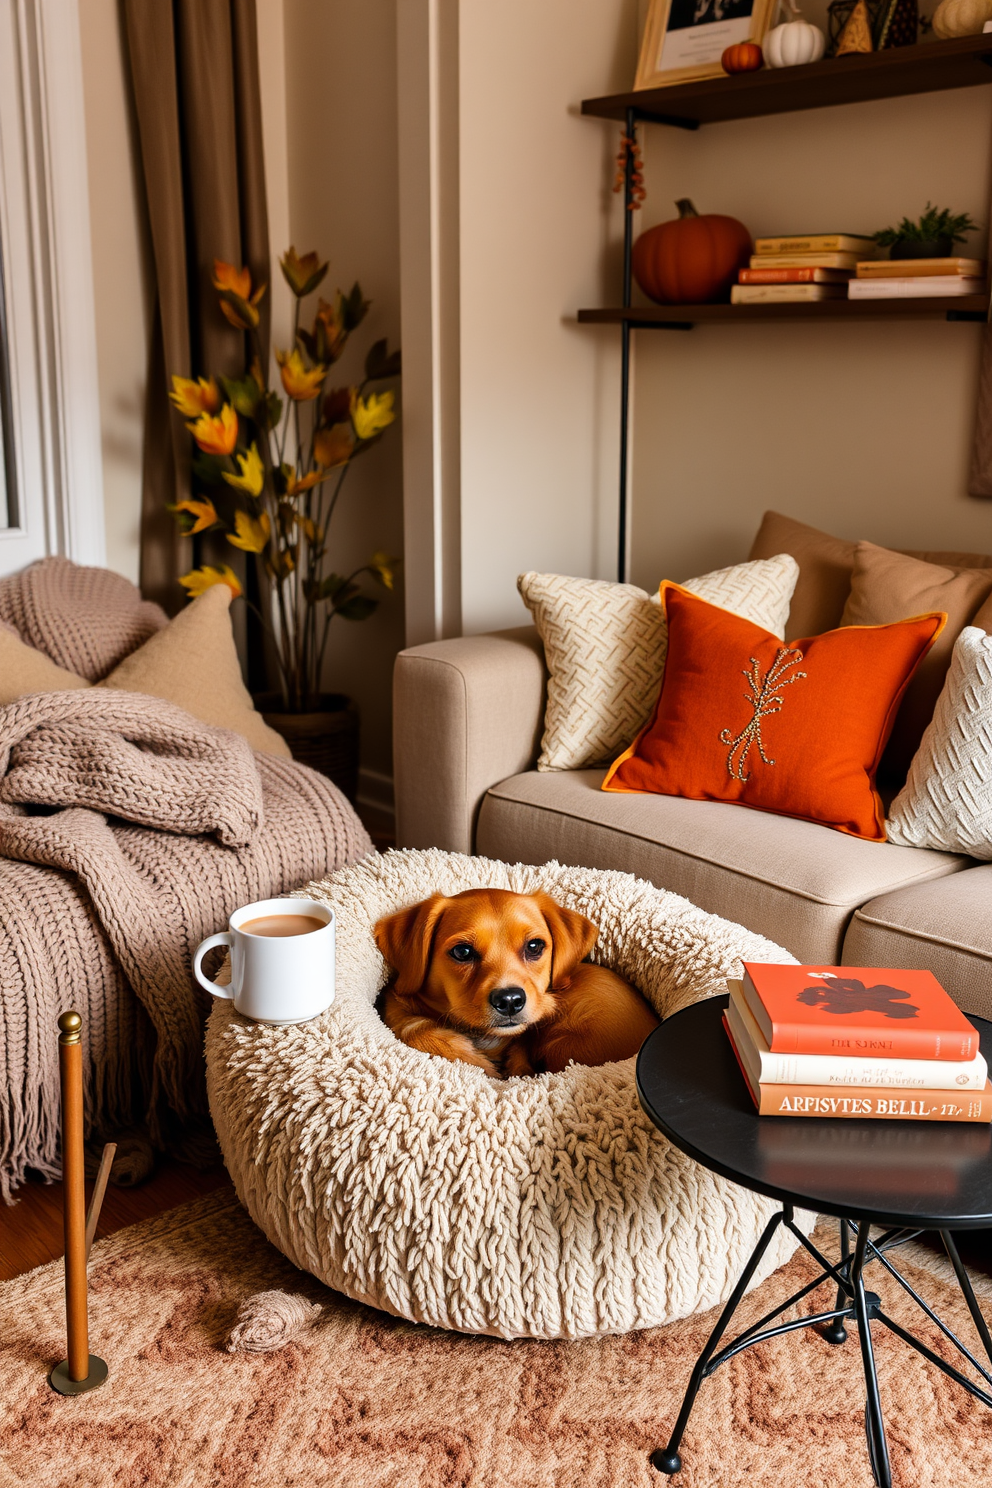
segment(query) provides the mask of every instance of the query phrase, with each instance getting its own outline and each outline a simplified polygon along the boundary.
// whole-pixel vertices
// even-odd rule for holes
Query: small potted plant
[[[258,334],[258,305],[266,286],[252,287],[249,269],[215,261],[214,282],[223,316],[248,337],[248,371],[243,378],[173,376],[172,403],[185,418],[194,442],[193,494],[171,508],[185,532],[222,531],[231,546],[255,557],[262,605],[256,612],[271,640],[279,674],[279,691],[256,698],[268,722],[285,736],[295,757],[327,774],[353,798],[358,769],[358,719],[353,705],[344,695],[322,692],[325,653],[332,621],[363,621],[377,609],[378,599],[366,589],[369,580],[392,590],[397,560],[380,550],[349,573],[332,570],[328,531],[352,462],[373,447],[396,417],[393,390],[371,390],[400,376],[400,355],[381,340],[370,347],[358,385],[327,387],[331,369],[369,308],[358,284],[328,302],[321,297],[310,329],[301,324],[301,302],[319,287],[329,267],[313,251],[300,257],[292,246],[281,260],[282,272],[295,298],[293,346],[275,353],[286,403],[268,385]],[[213,584],[226,583],[239,596],[242,587],[228,564],[200,566],[180,579],[192,598]]]
[[[874,234],[874,241],[881,247],[889,247],[891,259],[900,260],[947,257],[952,254],[956,243],[965,243],[967,234],[977,230],[977,226],[968,214],[952,215],[949,209],[937,209],[928,202],[925,211],[915,223],[904,217],[898,226],[887,228]]]

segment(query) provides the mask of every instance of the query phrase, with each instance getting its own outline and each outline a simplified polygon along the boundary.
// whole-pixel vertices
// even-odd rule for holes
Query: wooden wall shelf
[[[693,129],[702,124],[979,85],[992,81],[992,38],[991,34],[925,43],[868,54],[852,55],[800,66],[754,72],[587,100],[582,103],[582,114],[625,122],[628,109],[634,109],[637,119]]]
[[[579,310],[577,318],[583,324],[625,324],[636,329],[690,328],[697,323],[743,323],[792,321],[943,320],[985,323],[989,315],[989,296],[971,295],[939,300],[834,300],[804,303],[754,304],[747,305],[713,304],[662,306],[658,305]]]

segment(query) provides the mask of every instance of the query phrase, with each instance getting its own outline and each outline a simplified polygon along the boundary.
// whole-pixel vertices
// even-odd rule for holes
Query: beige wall
[[[395,9],[393,0],[284,0],[290,238],[300,252],[314,248],[332,260],[324,294],[359,280],[373,307],[338,367],[341,383],[360,379],[366,350],[377,338],[388,337],[392,347],[399,342],[399,280]],[[404,642],[402,587],[392,596],[377,588],[383,604],[370,620],[360,623],[334,621],[326,684],[355,696],[362,711],[363,767],[391,776],[391,679],[393,658]],[[331,532],[332,568],[345,573],[364,563],[376,548],[403,554],[401,426],[395,425],[375,449],[355,463],[348,476]],[[274,256],[284,246],[273,242]]]
[[[143,277],[145,227],[142,200],[134,166],[126,62],[117,0],[80,0],[79,13],[81,33],[96,324],[107,551],[107,565],[136,581],[138,576],[143,413],[147,355],[149,296]]]
[[[634,432],[632,578],[647,588],[664,576],[682,578],[743,557],[764,508],[771,506],[837,533],[892,545],[992,551],[992,504],[967,498],[966,481],[981,328],[966,324],[930,323],[699,326],[690,333],[637,333]],[[695,135],[650,125],[644,130],[649,194],[643,225],[671,217],[675,198],[690,195],[700,211],[726,212],[743,220],[755,235],[808,230],[871,231],[922,211],[928,200],[987,222],[992,134],[992,90],[984,87],[702,127]],[[970,244],[985,252],[985,232]]]
[[[602,303],[620,267],[617,250],[623,213],[610,189],[618,129],[578,115],[581,98],[627,87],[634,71],[637,22],[637,0],[501,0],[497,6],[466,0],[460,5],[461,478],[462,610],[466,633],[525,620],[515,587],[516,575],[527,568],[613,576],[618,443],[617,386],[620,338],[612,332],[578,327],[573,317],[579,306]]]

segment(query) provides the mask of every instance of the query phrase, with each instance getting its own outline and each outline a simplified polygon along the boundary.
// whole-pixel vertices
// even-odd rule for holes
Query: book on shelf
[[[731,287],[731,304],[776,303],[798,303],[847,298],[846,285],[840,285],[800,283],[796,284],[739,284]]]
[[[859,261],[856,268],[856,277],[861,278],[907,278],[938,275],[963,275],[984,278],[986,271],[986,263],[980,260],[957,257],[946,257],[910,260],[883,260]]]
[[[759,256],[768,255],[844,252],[854,253],[865,259],[872,257],[877,250],[874,238],[861,235],[841,233],[791,235],[757,238],[754,245],[755,254]]]
[[[730,995],[727,1017],[737,1052],[753,1084],[820,1086],[858,1086],[915,1088],[930,1091],[945,1089],[959,1093],[983,1090],[988,1078],[988,1066],[980,1052],[969,1061],[863,1057],[848,1055],[782,1053],[771,1050],[744,997],[742,983],[728,979]]]
[[[749,265],[752,269],[776,267],[776,268],[813,267],[855,270],[858,262],[863,260],[864,254],[847,251],[825,251],[800,254],[763,255],[752,254]]]
[[[913,1087],[835,1086],[753,1083],[734,1041],[729,1022],[725,1014],[724,1026],[758,1115],[769,1116],[814,1117],[982,1123],[992,1123],[992,1082],[987,1081],[982,1091],[921,1090]]]
[[[980,1052],[978,1033],[930,971],[885,968],[743,962],[742,995],[770,1049],[776,1052],[841,1055],[868,1058],[936,1059],[961,1062],[971,1060]]]
[[[812,283],[835,284],[846,284],[851,276],[851,271],[807,266],[795,267],[762,266],[758,268],[746,268],[739,270],[738,281],[741,285],[756,284],[807,284]]]
[[[937,275],[921,277],[866,279],[852,279],[848,286],[848,294],[851,299],[936,298],[981,294],[985,293],[986,283],[984,278],[968,276]]]

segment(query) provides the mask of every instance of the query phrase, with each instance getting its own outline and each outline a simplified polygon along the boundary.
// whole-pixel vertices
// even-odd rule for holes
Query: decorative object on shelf
[[[651,0],[637,67],[635,91],[725,75],[722,60],[727,49],[741,43],[761,43],[772,17],[777,0]]]
[[[643,162],[640,146],[636,138],[624,131],[621,136],[620,146],[618,151],[613,189],[614,194],[625,191],[627,167],[629,158],[631,172],[629,197],[627,203],[627,211],[639,210],[646,196],[643,174]]]
[[[976,34],[982,34],[987,21],[992,20],[992,0],[941,0],[932,18],[933,33],[940,39],[948,39]]]
[[[883,17],[881,27],[872,33],[875,39],[875,49],[879,51],[916,44],[919,30],[919,16],[917,0],[890,0]]]
[[[653,227],[639,237],[633,248],[632,270],[636,282],[649,298],[663,304],[700,304],[726,300],[740,268],[748,264],[752,245],[749,230],[738,219],[718,214],[698,214],[690,199],[676,201],[679,217]]]
[[[310,330],[301,326],[301,301],[320,287],[329,266],[314,251],[300,257],[292,246],[281,260],[282,273],[295,298],[293,346],[276,352],[287,404],[269,388],[258,336],[259,304],[267,286],[253,287],[249,270],[215,260],[213,281],[224,318],[246,334],[250,366],[244,377],[173,377],[172,402],[186,420],[196,446],[193,463],[194,494],[172,509],[188,533],[221,531],[233,547],[255,556],[261,602],[257,613],[269,636],[279,672],[280,692],[269,712],[284,730],[291,715],[312,715],[328,709],[328,728],[340,734],[341,695],[322,693],[321,678],[332,619],[365,620],[376,610],[379,600],[362,589],[366,576],[392,590],[396,560],[380,550],[347,575],[328,570],[328,530],[353,460],[373,447],[396,417],[393,392],[370,389],[400,376],[400,354],[381,339],[369,349],[359,385],[327,388],[330,371],[370,307],[358,284],[329,302],[321,298]],[[180,579],[192,597],[221,582],[240,594],[240,583],[227,565],[200,566]]]
[[[874,50],[870,18],[865,0],[858,0],[842,30],[836,48],[835,56],[871,53]]]
[[[821,59],[827,46],[823,31],[804,19],[793,0],[783,0],[783,6],[792,12],[788,19],[768,32],[763,44],[764,59],[770,68],[781,68],[812,63]]]
[[[763,63],[762,49],[757,43],[745,42],[735,44],[725,49],[721,57],[721,66],[726,73],[733,74],[759,70]]]
[[[837,45],[847,23],[859,0],[833,0],[828,7],[828,30],[829,36],[826,55],[831,58],[837,54]],[[891,0],[865,0],[873,40],[879,37],[891,4]]]
[[[968,234],[977,231],[977,225],[967,213],[953,215],[949,209],[937,209],[928,202],[925,211],[917,221],[912,222],[906,217],[895,227],[886,228],[874,234],[874,240],[879,247],[890,247],[890,258],[900,260],[947,257],[953,254],[954,243],[964,243]]]

